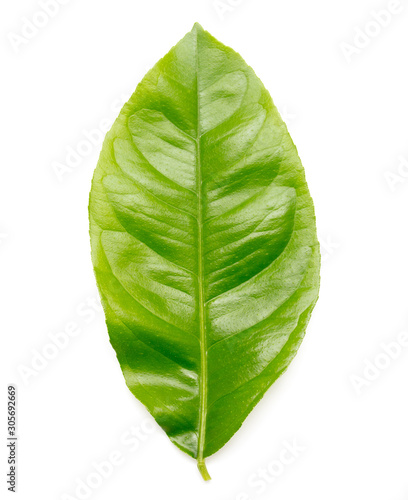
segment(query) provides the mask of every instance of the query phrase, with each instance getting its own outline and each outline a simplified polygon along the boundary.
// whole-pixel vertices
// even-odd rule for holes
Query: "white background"
[[[408,2],[402,0],[386,26],[371,23],[374,12],[388,7],[387,1],[349,0],[224,0],[215,5],[212,0],[66,0],[52,19],[44,20],[38,0],[2,0],[0,9],[1,29],[1,130],[0,233],[2,373],[2,472],[6,454],[6,384],[17,384],[19,397],[19,498],[26,500],[73,500],[79,482],[89,480],[94,486],[82,496],[96,499],[259,500],[338,499],[403,500],[408,498],[408,398],[408,347],[401,348],[394,360],[379,354],[408,327],[408,167],[400,168],[408,158]],[[195,21],[242,55],[270,91],[289,128],[303,162],[315,205],[323,256],[321,294],[299,354],[285,375],[274,385],[230,442],[206,463],[214,480],[204,484],[192,459],[180,452],[157,426],[146,427],[152,419],[142,405],[128,392],[107,335],[102,312],[95,312],[90,302],[97,296],[89,253],[87,206],[91,178],[100,148],[99,142],[58,180],[55,163],[65,164],[69,148],[80,149],[86,133],[99,127],[102,120],[112,123],[123,97],[127,98],[150,67],[190,30]],[[294,438],[303,451],[268,485],[259,476]],[[49,333],[56,334],[74,321],[82,330],[61,349],[50,348]],[[92,464],[108,460],[115,451],[122,457],[108,477],[99,481]],[[17,43],[26,19],[46,24],[30,39]],[[347,60],[343,43],[353,45],[358,28],[372,30]],[[367,363],[382,363],[388,367],[370,370],[371,382],[363,378]],[[131,425],[143,427],[130,446],[128,442]],[[358,391],[354,376],[366,381]],[[1,488],[3,494],[7,487],[3,471]],[[44,351],[51,360],[37,358]]]

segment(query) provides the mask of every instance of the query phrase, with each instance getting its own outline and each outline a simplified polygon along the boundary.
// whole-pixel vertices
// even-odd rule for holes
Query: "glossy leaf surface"
[[[230,439],[265,392],[287,367],[299,347],[318,294],[320,257],[316,235],[314,211],[297,151],[267,91],[251,69],[238,54],[196,26],[147,74],[123,109],[106,138],[93,181],[90,199],[90,227],[93,263],[110,337],[129,389],[147,408],[175,444],[197,460],[203,476],[208,478],[203,459],[216,452]]]

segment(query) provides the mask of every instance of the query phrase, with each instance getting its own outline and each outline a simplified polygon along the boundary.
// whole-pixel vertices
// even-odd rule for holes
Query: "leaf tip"
[[[201,25],[197,22],[196,22],[193,27],[192,30],[193,34],[194,33],[204,32],[204,30]]]

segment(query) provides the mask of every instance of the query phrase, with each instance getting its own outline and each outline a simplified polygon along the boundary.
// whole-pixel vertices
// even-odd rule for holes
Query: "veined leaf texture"
[[[209,478],[204,459],[218,451],[240,427],[248,414],[273,383],[286,369],[298,350],[318,295],[320,259],[313,205],[297,151],[269,94],[253,71],[236,52],[220,43],[197,25],[147,73],[107,134],[93,180],[89,208],[92,255],[95,274],[105,313],[109,335],[129,389],[147,408],[175,445],[196,459],[204,480]]]

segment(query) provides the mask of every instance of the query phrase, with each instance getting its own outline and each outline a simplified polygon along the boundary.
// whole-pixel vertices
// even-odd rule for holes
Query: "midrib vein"
[[[200,396],[199,411],[199,421],[198,450],[197,459],[200,472],[205,480],[210,479],[204,460],[207,408],[207,348],[204,287],[204,263],[203,240],[203,203],[202,180],[201,149],[200,102],[199,79],[198,77],[199,67],[198,30],[196,26],[196,38],[195,42],[196,55],[195,59],[197,102],[197,130],[196,143],[197,165],[197,174],[198,226],[198,266],[199,304],[200,352],[200,383],[199,392]]]

